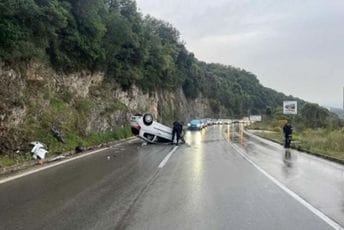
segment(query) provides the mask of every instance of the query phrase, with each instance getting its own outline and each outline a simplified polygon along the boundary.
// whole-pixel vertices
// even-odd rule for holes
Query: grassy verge
[[[129,127],[124,127],[126,128],[120,128],[115,131],[106,133],[95,133],[91,135],[85,139],[85,146],[89,147],[92,146],[97,145],[102,143],[111,142],[111,141],[124,139],[133,136]]]
[[[56,140],[51,133],[48,134],[43,137],[40,140],[48,146],[48,153],[47,157],[55,156],[64,152],[73,151],[78,146],[86,147],[87,148],[110,142],[127,138],[133,135],[131,132],[130,127],[123,127],[111,132],[97,133],[90,134],[90,136],[82,137],[73,131],[69,131],[65,134],[66,144],[62,143]],[[18,164],[26,162],[32,160],[32,158],[29,150],[28,150],[20,154],[6,155],[0,156],[0,167],[7,167]]]
[[[112,132],[92,133],[90,135],[84,136],[79,134],[74,130],[67,130],[65,133],[64,131],[66,143],[58,142],[56,138],[50,133],[45,137],[41,137],[42,142],[47,144],[49,148],[49,154],[59,154],[63,152],[74,150],[78,146],[86,147],[90,147],[105,143],[130,137],[132,135],[129,127],[125,127],[123,128],[119,128]]]
[[[0,156],[0,167],[7,167],[18,164],[26,162],[31,160],[33,158],[27,154],[24,155],[12,155],[14,156],[6,155]]]
[[[299,133],[295,133],[293,136],[292,148],[298,149],[298,150],[310,153],[325,158],[334,160],[338,162],[344,163],[344,130],[335,130],[331,131],[324,129],[320,129],[314,130],[308,129]],[[284,140],[283,137],[282,132],[257,132],[256,134],[261,137],[275,141],[282,144]]]

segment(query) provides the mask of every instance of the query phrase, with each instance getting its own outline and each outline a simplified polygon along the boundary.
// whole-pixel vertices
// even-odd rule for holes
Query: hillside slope
[[[8,153],[21,149],[33,140],[40,140],[50,145],[52,151],[64,151],[74,146],[82,144],[92,135],[120,130],[127,125],[130,114],[138,112],[152,112],[156,118],[168,125],[175,117],[186,121],[193,117],[240,117],[250,114],[260,114],[280,106],[283,100],[294,98],[262,86],[255,75],[244,70],[219,64],[208,64],[200,61],[189,52],[179,38],[179,32],[170,24],[148,16],[144,17],[139,13],[134,0],[27,0],[17,1],[5,0],[0,3],[0,85],[2,89],[0,93],[0,153]],[[68,146],[56,142],[50,131],[52,126],[56,126],[64,132],[69,142]]]
[[[232,116],[239,116],[247,114],[248,110],[263,111],[269,107],[280,106],[281,102],[287,96],[261,86],[255,75],[244,70],[218,64],[207,64],[197,60],[192,53],[188,52],[184,44],[179,38],[179,32],[171,24],[148,16],[144,17],[137,10],[135,0],[67,0],[63,1],[53,0],[24,0],[14,4],[9,0],[5,0],[0,5],[0,33],[0,57],[3,62],[10,65],[21,63],[29,64],[33,61],[41,63],[49,63],[56,72],[70,74],[82,71],[101,72],[108,78],[121,85],[122,89],[126,90],[135,85],[145,92],[155,92],[160,90],[173,91],[182,88],[187,98],[195,98],[200,94],[213,100],[212,105],[215,110],[226,109]]]
[[[26,67],[25,75],[15,68],[0,65],[0,87],[4,90],[0,90],[0,153],[12,153],[18,150],[24,150],[31,141],[39,140],[47,144],[52,152],[70,150],[79,145],[92,144],[86,142],[92,135],[104,133],[110,134],[127,127],[130,116],[136,113],[149,112],[153,114],[155,118],[167,125],[171,125],[173,119],[177,117],[185,122],[192,117],[214,116],[207,99],[201,96],[194,99],[187,99],[181,89],[174,92],[162,91],[147,94],[135,86],[125,91],[114,81],[105,77],[102,72],[94,73],[83,71],[72,74],[59,74],[45,64],[32,63]],[[64,134],[67,144],[63,144],[53,137],[51,127],[56,127]]]

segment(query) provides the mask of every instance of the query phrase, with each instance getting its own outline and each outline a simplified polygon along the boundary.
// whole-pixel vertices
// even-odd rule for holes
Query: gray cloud
[[[342,24],[344,20],[344,0],[311,0],[307,1],[283,0],[217,0],[210,1],[192,0],[138,0],[137,3],[143,14],[148,14],[167,21],[174,25],[180,32],[189,50],[194,53],[198,59],[208,62],[215,62],[243,68],[256,74],[258,78],[265,86],[324,105],[328,105],[340,107],[342,103],[342,88],[344,84],[344,32]]]

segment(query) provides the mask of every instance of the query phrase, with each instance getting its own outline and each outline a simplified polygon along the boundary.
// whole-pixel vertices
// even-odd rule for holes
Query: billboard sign
[[[283,104],[283,114],[297,114],[297,101],[284,101]]]

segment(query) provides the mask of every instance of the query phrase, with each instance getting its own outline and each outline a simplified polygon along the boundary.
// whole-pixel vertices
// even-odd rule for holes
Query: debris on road
[[[66,143],[64,137],[63,133],[58,129],[60,128],[57,128],[54,124],[51,128],[51,130],[53,134],[54,137],[59,141],[65,144]]]
[[[48,162],[51,162],[61,160],[66,158],[66,156],[62,155],[58,156],[57,156],[53,158],[48,160]]]
[[[33,155],[32,157],[35,159],[42,160],[44,159],[46,154],[48,151],[46,149],[46,145],[38,141],[34,141],[34,142],[29,143],[34,146],[33,147],[31,151],[31,152]]]
[[[80,145],[75,148],[75,152],[78,153],[85,151],[85,147],[84,147]]]

